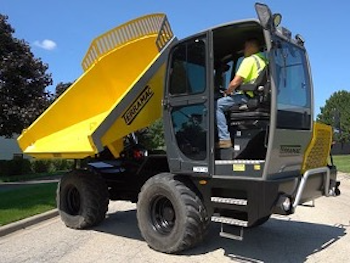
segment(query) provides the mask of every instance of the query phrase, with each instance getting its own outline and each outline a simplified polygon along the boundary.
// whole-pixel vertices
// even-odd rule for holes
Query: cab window
[[[189,95],[201,93],[205,91],[206,85],[206,64],[205,47],[205,43],[203,39],[195,39],[190,42],[186,42],[178,46],[173,50],[172,55],[171,67],[170,84],[169,91],[171,95]]]
[[[277,88],[277,106],[278,110],[277,117],[277,128],[296,129],[302,129],[300,130],[310,129],[311,123],[311,86],[306,57],[305,52],[303,49],[291,43],[281,40],[277,41],[277,48],[275,49],[274,56],[276,67],[276,72],[275,81]]]

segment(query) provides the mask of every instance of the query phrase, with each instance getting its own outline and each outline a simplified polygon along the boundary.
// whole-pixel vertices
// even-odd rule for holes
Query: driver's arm
[[[248,77],[252,69],[255,62],[253,58],[251,57],[246,57],[248,58],[244,58],[240,66],[233,79],[230,83],[225,92],[226,95],[229,95],[233,93]]]
[[[236,74],[235,76],[228,86],[225,92],[225,94],[229,95],[233,93],[237,87],[239,87],[243,82],[244,80],[245,79],[240,76]]]

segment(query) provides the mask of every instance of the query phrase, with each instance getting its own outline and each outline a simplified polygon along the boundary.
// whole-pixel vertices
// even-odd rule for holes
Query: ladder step
[[[234,225],[236,226],[247,227],[249,222],[245,221],[231,218],[219,216],[212,216],[210,221],[217,222],[225,224]]]
[[[230,204],[242,206],[247,206],[248,202],[247,200],[243,199],[228,198],[218,197],[211,197],[211,201],[217,203]]]
[[[265,160],[215,160],[215,165],[224,165],[241,164],[245,164],[249,165],[260,164],[260,165],[265,163]]]
[[[224,231],[222,227],[221,230],[219,234],[222,237],[231,239],[241,241],[243,240],[243,228],[240,229],[240,231],[239,235],[237,235],[230,233],[224,232]]]

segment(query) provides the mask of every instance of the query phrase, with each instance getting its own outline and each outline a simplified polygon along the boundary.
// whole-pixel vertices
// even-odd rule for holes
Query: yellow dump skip
[[[24,130],[18,141],[23,152],[37,158],[83,158],[94,155],[100,152],[107,146],[117,158],[123,146],[123,137],[132,132],[147,126],[161,116],[161,101],[163,94],[163,84],[165,73],[165,64],[168,48],[174,39],[170,26],[164,14],[153,14],[131,21],[104,34],[94,40],[84,58],[82,64],[84,72],[81,77],[44,112],[28,129]]]

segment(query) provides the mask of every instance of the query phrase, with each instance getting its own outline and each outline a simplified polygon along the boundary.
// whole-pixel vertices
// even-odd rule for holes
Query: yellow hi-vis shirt
[[[245,58],[244,58],[240,65],[240,66],[236,74],[244,79],[243,84],[247,84],[254,83],[254,82],[257,78],[258,77],[260,72],[265,68],[266,64],[264,56],[260,53],[257,53]],[[252,97],[254,96],[253,92],[248,90],[247,94]]]

